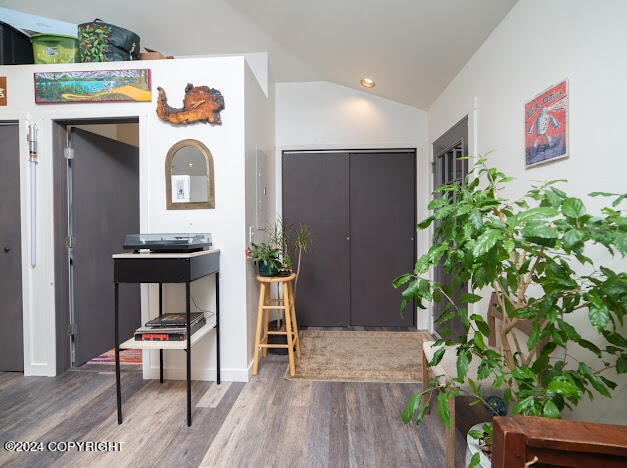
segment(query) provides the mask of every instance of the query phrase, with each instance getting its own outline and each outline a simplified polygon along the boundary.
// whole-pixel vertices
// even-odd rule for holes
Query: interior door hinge
[[[64,149],[64,157],[67,159],[74,159],[74,149],[71,147],[67,147],[65,148]]]
[[[74,323],[68,323],[67,328],[67,335],[70,336],[74,336],[76,333],[76,324]]]
[[[75,238],[72,236],[67,236],[66,239],[65,244],[66,242],[66,248],[73,248],[75,243]]]

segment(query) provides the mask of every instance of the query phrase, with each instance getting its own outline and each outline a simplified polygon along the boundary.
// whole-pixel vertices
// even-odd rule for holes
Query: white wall
[[[476,106],[477,110],[473,127],[469,129],[474,147],[479,154],[495,149],[489,160],[505,173],[519,179],[514,195],[524,193],[532,180],[566,178],[570,182],[563,187],[569,194],[583,198],[590,210],[598,209],[600,201],[585,196],[595,190],[619,193],[624,191],[627,159],[622,141],[627,122],[624,109],[627,102],[627,88],[624,84],[627,68],[625,53],[627,49],[627,3],[622,0],[606,0],[599,2],[584,0],[525,0],[517,3],[512,10],[428,111],[429,142],[432,142]],[[524,165],[524,104],[536,95],[565,78],[569,78],[570,158],[527,169]],[[621,378],[613,400],[598,396],[593,403],[582,404],[569,418],[624,424],[627,409],[624,404],[627,379]],[[580,325],[580,332],[588,332],[590,341],[601,343],[600,337],[585,326],[586,319],[583,315],[573,322]],[[610,259],[603,255],[600,263],[624,269],[624,259]]]
[[[221,314],[221,363],[224,380],[248,380],[247,360],[246,299],[242,291],[246,275],[243,251],[246,246],[244,169],[245,104],[244,100],[245,60],[242,56],[153,61],[58,65],[2,66],[0,75],[7,76],[8,106],[0,108],[0,120],[18,119],[20,123],[20,168],[22,228],[25,364],[25,375],[55,375],[55,339],[52,172],[52,121],[56,119],[78,119],[139,116],[140,170],[140,224],[142,232],[212,232],[214,246],[221,250],[220,300]],[[115,69],[121,68],[151,68],[153,98],[151,103],[118,103],[35,105],[33,93],[33,71]],[[175,142],[188,138],[198,139],[209,148],[214,158],[216,209],[211,210],[166,210],[164,164],[167,152]],[[198,123],[185,126],[175,126],[160,120],[156,115],[157,85],[165,89],[171,106],[182,107],[185,85],[190,82],[198,86],[207,85],[221,91],[225,100],[221,126]],[[39,124],[39,152],[37,204],[37,239],[38,261],[36,268],[30,268],[28,255],[29,211],[28,161],[25,132],[28,122]],[[215,379],[215,331],[193,347],[193,379]],[[192,284],[192,293],[199,307],[214,308],[213,278],[205,278]],[[166,378],[184,378],[184,352],[166,352]],[[158,307],[156,287],[144,287],[142,297],[142,319],[157,315]],[[165,292],[165,306],[180,310],[185,288],[180,285],[170,285]],[[157,352],[145,360],[144,375],[155,378],[158,374]],[[267,99],[257,99],[256,105],[262,108],[268,105]],[[272,130],[258,138],[272,141]]]
[[[274,111],[274,92],[272,87],[268,87],[270,105],[264,105],[266,98],[264,92],[253,78],[253,71],[246,67],[245,99],[247,111],[245,117],[245,147],[246,167],[245,176],[246,196],[245,223],[246,229],[241,233],[247,246],[251,241],[250,234],[259,235],[258,229],[269,225],[274,222],[274,210],[266,210],[258,220],[257,213],[257,206],[261,202],[264,207],[274,206],[275,187],[274,172],[274,128],[275,124]],[[247,345],[246,363],[247,367],[251,372],[254,349],[259,287],[256,277],[257,270],[255,264],[251,261],[246,261],[246,288]],[[257,169],[258,158],[263,158],[262,165],[264,169],[259,177]],[[266,196],[258,188],[258,184],[266,188]],[[244,259],[244,250],[239,253]]]
[[[238,254],[243,247],[241,233],[244,228],[244,186],[231,182],[242,178],[244,173],[244,61],[242,57],[221,57],[223,58],[175,60],[168,70],[167,87],[153,77],[153,87],[160,86],[166,90],[169,104],[175,107],[182,107],[185,84],[206,85],[221,91],[225,100],[225,109],[221,113],[223,125],[195,124],[184,126],[176,126],[159,123],[155,113],[150,114],[159,124],[152,130],[159,135],[156,146],[149,149],[154,159],[148,178],[151,197],[148,223],[150,232],[212,232],[214,246],[220,249],[220,297],[221,377],[225,380],[247,380],[247,375],[242,364],[242,356],[245,351],[245,336],[241,329],[246,320],[244,302],[241,296],[242,261]],[[211,151],[214,163],[215,197],[215,210],[165,210],[164,156],[177,141],[188,138],[198,139]],[[215,332],[211,332],[210,339],[204,339],[194,346],[192,354],[192,378],[215,380]],[[193,283],[191,293],[199,307],[214,310],[213,277],[206,277]],[[174,352],[167,355],[165,360],[166,378],[185,378],[185,352]],[[166,288],[166,304],[177,310],[184,301],[184,284]],[[152,352],[150,366],[152,379],[158,375],[158,352]],[[157,306],[158,302],[151,302],[151,309]],[[154,290],[151,299],[157,300]]]
[[[415,147],[424,143],[426,136],[426,113],[416,108],[329,82],[309,82],[305,83],[276,83],[276,141],[278,150],[316,149],[393,148]]]
[[[281,166],[282,152],[288,150],[327,149],[354,149],[415,148],[417,152],[417,174],[418,218],[425,213],[429,190],[428,182],[431,177],[431,170],[425,153],[427,137],[426,128],[426,112],[421,110],[364,92],[359,91],[329,82],[309,82],[305,83],[276,83],[276,168],[277,212],[281,213]],[[417,250],[419,254],[429,248],[429,239],[417,238]],[[418,314],[417,328],[426,328],[425,314]]]

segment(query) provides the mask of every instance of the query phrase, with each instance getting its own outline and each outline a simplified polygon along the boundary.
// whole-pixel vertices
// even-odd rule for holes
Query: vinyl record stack
[[[136,341],[183,341],[187,339],[187,326],[185,313],[167,313],[161,315],[154,319],[147,322],[144,326],[137,329],[134,336]],[[204,325],[206,324],[206,318],[204,313],[200,312],[192,312],[190,315],[190,332],[192,335]]]

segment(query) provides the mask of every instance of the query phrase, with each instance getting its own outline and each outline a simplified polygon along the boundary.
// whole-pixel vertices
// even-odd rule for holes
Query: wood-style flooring
[[[192,385],[193,420],[191,428],[186,426],[185,381],[144,381],[138,366],[124,366],[122,370],[123,424],[117,425],[114,367],[110,365],[90,364],[55,377],[25,377],[20,373],[0,373],[0,442],[4,444],[9,441],[42,443],[29,447],[33,451],[12,452],[0,447],[0,466],[23,467],[65,467],[106,466],[120,468],[126,466],[307,467],[444,467],[444,429],[435,411],[418,428],[413,424],[404,426],[399,416],[411,393],[419,389],[418,384],[313,382],[284,380],[288,356],[269,355],[261,361],[259,374],[246,383],[222,383],[194,381]],[[64,442],[101,442],[118,443],[116,452],[92,450],[82,451]],[[458,430],[457,465],[462,467],[465,454],[465,439]]]

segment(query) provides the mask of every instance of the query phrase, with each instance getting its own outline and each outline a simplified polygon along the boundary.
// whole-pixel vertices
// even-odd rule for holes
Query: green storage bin
[[[77,38],[70,36],[51,34],[35,34],[30,37],[33,48],[34,64],[74,63],[79,61],[79,51]]]

